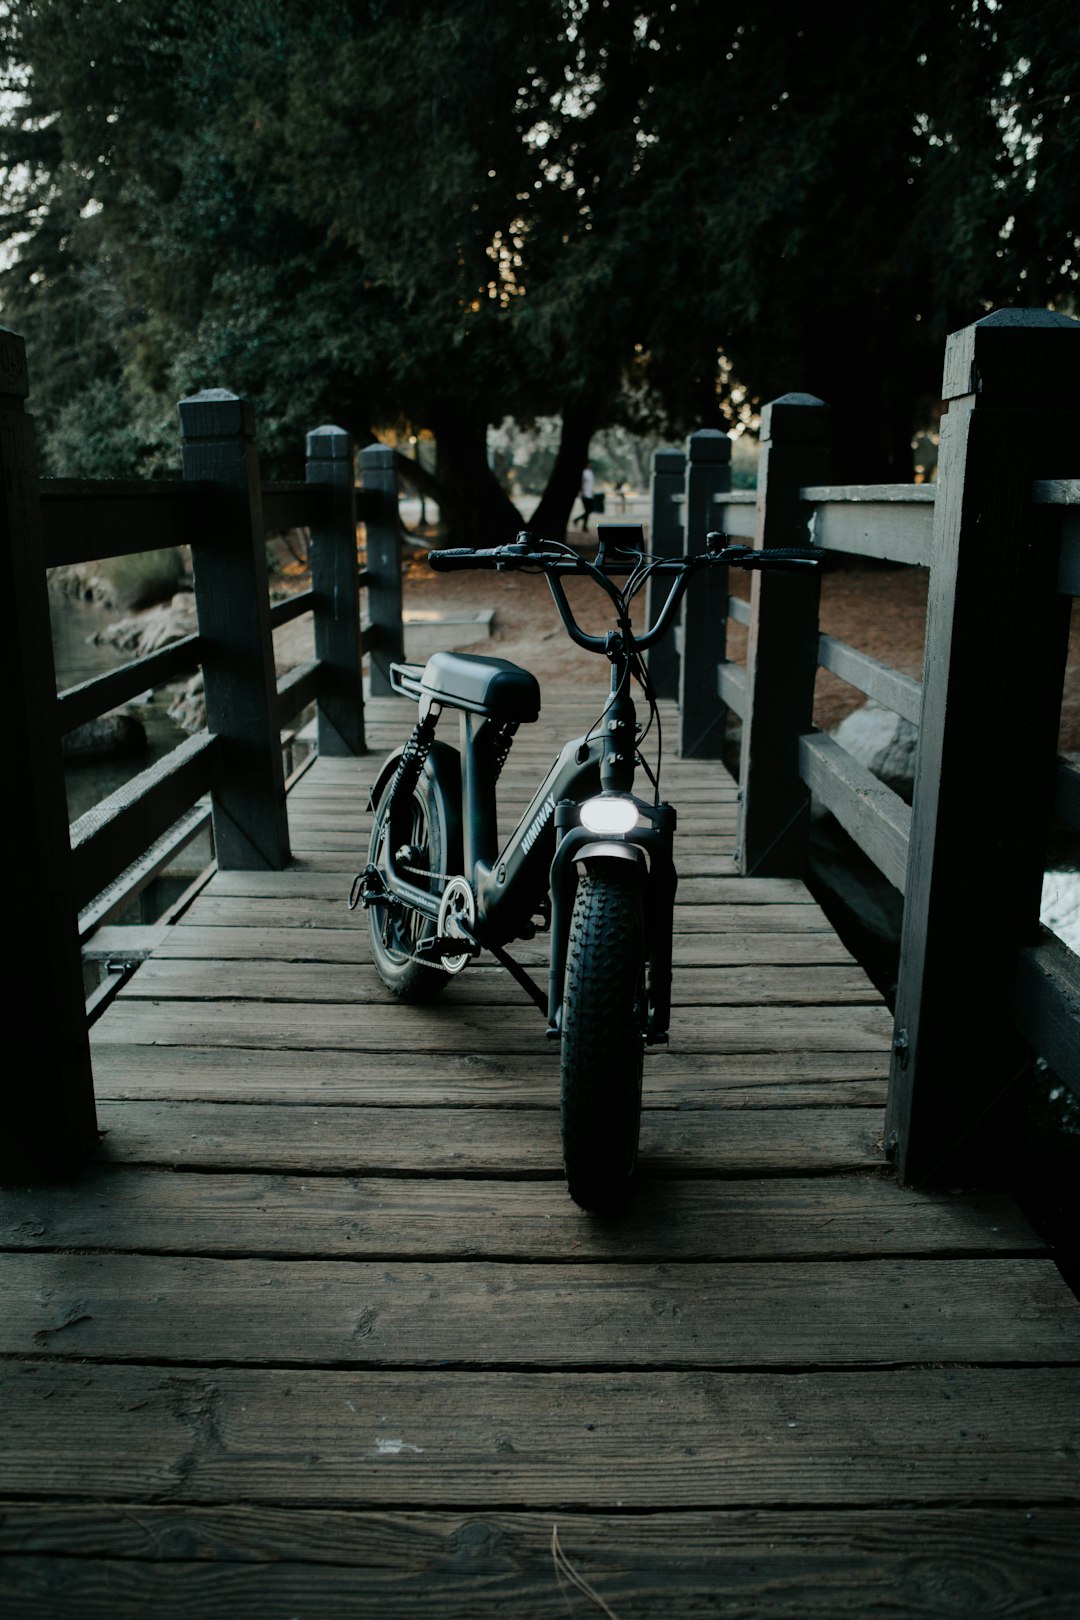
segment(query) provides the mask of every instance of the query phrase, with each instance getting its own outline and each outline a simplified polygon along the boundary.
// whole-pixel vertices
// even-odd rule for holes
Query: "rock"
[[[868,702],[843,720],[832,734],[835,740],[862,765],[910,803],[912,797],[919,732],[912,723],[876,703]]]
[[[142,722],[135,716],[121,710],[88,722],[68,733],[62,739],[63,759],[73,762],[84,760],[130,756],[141,752],[147,747],[147,736]]]
[[[206,724],[206,715],[203,678],[201,671],[189,679],[180,690],[179,696],[169,705],[168,712],[170,718],[183,730],[189,734],[193,734],[201,730]]]
[[[195,598],[189,593],[178,593],[168,602],[134,616],[119,620],[96,634],[95,641],[112,645],[135,656],[143,656],[193,633],[196,629]]]

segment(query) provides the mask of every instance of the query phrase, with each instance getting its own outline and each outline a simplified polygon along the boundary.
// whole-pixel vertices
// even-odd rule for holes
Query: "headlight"
[[[630,831],[638,822],[638,809],[631,798],[620,795],[602,795],[583,802],[579,808],[580,823],[590,832],[602,835],[621,835]]]

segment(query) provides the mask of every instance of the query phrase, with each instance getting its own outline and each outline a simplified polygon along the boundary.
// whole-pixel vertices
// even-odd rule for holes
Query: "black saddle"
[[[452,652],[437,652],[428,659],[419,683],[421,690],[441,703],[502,721],[523,723],[536,721],[540,712],[540,687],[534,675],[509,661]]]

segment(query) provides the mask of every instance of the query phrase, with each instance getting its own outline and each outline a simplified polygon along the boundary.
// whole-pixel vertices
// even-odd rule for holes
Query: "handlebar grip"
[[[811,550],[807,548],[787,548],[780,547],[748,552],[746,557],[739,560],[739,565],[749,570],[759,570],[771,567],[793,570],[807,566],[816,568],[822,566],[823,554],[818,550]]]
[[[436,572],[472,569],[496,569],[504,560],[496,550],[476,550],[469,548],[445,548],[428,553],[428,564]]]

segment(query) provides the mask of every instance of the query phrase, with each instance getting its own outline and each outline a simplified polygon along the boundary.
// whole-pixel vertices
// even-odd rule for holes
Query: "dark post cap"
[[[306,434],[306,452],[308,460],[323,459],[348,459],[351,455],[351,445],[350,436],[346,430],[334,425],[322,425]]]
[[[821,444],[827,442],[829,430],[829,407],[819,398],[808,393],[790,392],[765,405],[761,414],[759,442],[773,441],[788,444]]]
[[[373,470],[382,470],[392,468],[394,464],[395,452],[392,446],[381,443],[374,443],[364,447],[361,452],[361,458],[362,466]]]
[[[714,429],[700,429],[690,435],[687,440],[687,455],[693,463],[725,463],[731,460],[731,441],[726,432]]]
[[[21,336],[5,328],[0,328],[0,394],[24,400],[30,394],[24,341]]]
[[[685,451],[667,448],[654,451],[652,465],[653,473],[658,475],[667,474],[681,476],[685,469],[686,458]]]
[[[946,343],[942,395],[946,401],[974,394],[996,403],[1039,408],[1053,403],[1075,408],[1077,375],[1080,370],[1080,345],[1075,342],[1072,350],[1066,349],[1066,333],[1080,333],[1080,321],[1046,309],[1002,309],[950,335]]]
[[[252,437],[254,432],[254,410],[249,402],[226,390],[220,389],[208,389],[180,401],[178,407],[184,439],[218,440]]]

